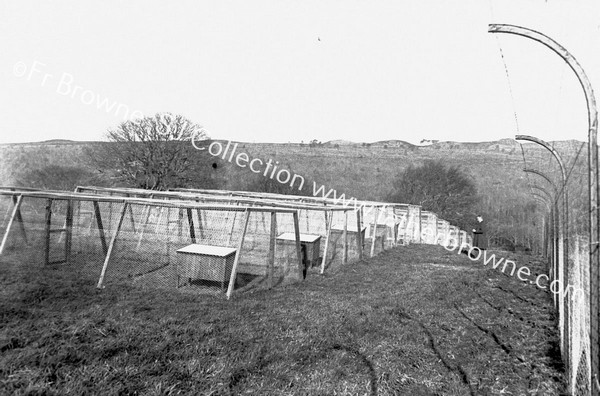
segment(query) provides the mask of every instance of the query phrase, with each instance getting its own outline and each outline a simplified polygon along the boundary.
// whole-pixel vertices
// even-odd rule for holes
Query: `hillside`
[[[239,142],[237,153],[245,152],[252,158],[259,158],[266,162],[270,159],[279,162],[278,166],[305,178],[306,182],[303,188],[305,194],[313,195],[313,182],[317,189],[323,185],[326,191],[335,188],[337,195],[368,200],[384,200],[393,189],[393,184],[399,172],[410,165],[419,164],[427,160],[441,160],[447,165],[459,167],[474,181],[482,200],[480,207],[473,210],[486,214],[491,221],[493,230],[503,229],[505,233],[513,233],[520,209],[530,204],[536,205],[528,185],[532,180],[522,171],[525,165],[547,172],[557,178],[558,170],[547,152],[536,145],[527,143],[522,146],[513,139],[503,139],[498,141],[469,143],[446,141],[424,146],[417,146],[401,141],[384,141],[372,143],[355,143],[341,140],[318,144],[284,144]],[[0,185],[13,185],[39,187],[39,180],[49,180],[48,174],[42,171],[52,166],[70,167],[59,187],[44,183],[45,188],[70,188],[74,184],[111,184],[96,173],[88,159],[88,151],[104,143],[94,142],[58,142],[0,145]],[[210,158],[210,153],[197,153],[205,156],[207,174],[219,181],[221,189],[244,189],[250,179],[259,175],[217,157]],[[568,167],[579,153],[579,160],[574,173],[582,186],[585,175],[584,160],[587,156],[585,148],[581,152],[582,142],[571,140],[551,143],[565,156]],[[539,231],[531,229],[522,232],[538,236]],[[584,194],[575,193],[572,197],[581,201]],[[198,188],[206,187],[201,185],[191,185]],[[507,218],[510,211],[513,218]],[[524,227],[534,227],[528,224]]]

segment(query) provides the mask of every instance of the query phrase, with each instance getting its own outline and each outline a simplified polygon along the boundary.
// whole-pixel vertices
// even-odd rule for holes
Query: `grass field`
[[[210,395],[246,394],[265,395],[561,395],[563,376],[558,358],[557,335],[550,296],[538,289],[437,246],[414,245],[386,251],[371,259],[337,269],[322,276],[311,274],[305,282],[241,295],[230,302],[218,297],[119,285],[98,292],[91,283],[55,269],[31,270],[25,264],[0,263],[0,394],[77,395],[85,394]],[[511,258],[533,270],[543,270],[539,260],[510,253]]]

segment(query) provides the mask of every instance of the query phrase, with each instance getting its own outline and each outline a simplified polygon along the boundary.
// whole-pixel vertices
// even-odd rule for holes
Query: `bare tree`
[[[453,224],[463,228],[468,228],[475,215],[477,205],[479,198],[476,187],[467,174],[463,173],[458,167],[450,167],[439,161],[433,161],[429,160],[420,166],[410,166],[398,175],[394,183],[394,190],[387,198],[392,202],[407,203],[420,205],[425,210],[432,211]]]
[[[108,143],[101,145],[92,155],[98,168],[111,174],[112,178],[133,186],[146,189],[163,190],[174,187],[188,186],[193,182],[204,180],[199,187],[214,187],[213,183],[205,183],[211,179],[211,170],[216,167],[203,166],[208,156],[205,151],[196,149],[208,144],[208,136],[203,128],[182,116],[169,113],[160,113],[153,116],[123,122],[116,128],[107,132]]]

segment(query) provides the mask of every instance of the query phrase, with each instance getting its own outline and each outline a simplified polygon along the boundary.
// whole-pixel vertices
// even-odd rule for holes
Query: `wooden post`
[[[267,266],[268,268],[269,288],[273,288],[274,278],[274,270],[275,252],[276,236],[277,228],[276,211],[271,212],[270,234],[269,249]]]
[[[198,208],[197,211],[199,230],[200,238],[204,238],[203,223],[203,219],[200,208],[199,210]]]
[[[110,230],[112,227],[112,210],[113,206],[112,201],[107,205],[109,205],[109,209],[108,224],[108,229]],[[109,192],[109,196],[113,197],[113,193],[111,192]]]
[[[67,265],[70,263],[71,254],[72,246],[73,220],[73,203],[71,199],[68,199],[67,202],[66,216],[65,225],[65,232],[66,236],[65,241],[65,261]]]
[[[396,246],[398,245],[398,226],[396,214],[395,209],[392,209],[393,226],[392,231],[393,245]]]
[[[53,199],[48,199],[46,200],[45,223],[45,235],[44,258],[44,264],[49,266],[50,258],[50,235],[51,225],[52,205]]]
[[[344,219],[343,236],[342,234],[343,242],[343,264],[347,264],[348,260],[348,235],[347,230],[348,216],[348,212],[344,210]],[[361,237],[357,236],[357,240],[358,240],[360,245],[360,238]]]
[[[418,212],[418,217],[417,221],[418,229],[417,241],[418,243],[422,243],[422,222],[421,224],[422,218],[422,209],[419,205],[417,210]]]
[[[237,269],[239,262],[240,257],[249,220],[250,215],[250,211],[246,210],[246,214],[243,226],[241,237],[239,241],[230,278],[227,293],[227,299],[230,299],[233,291],[237,273]]]
[[[372,236],[370,253],[370,257],[373,257],[374,255],[375,243],[377,231],[377,220],[379,209],[379,207],[376,207],[375,210],[374,222],[373,227],[373,232]]]
[[[181,238],[182,236],[183,217],[183,209],[179,209],[178,212],[178,218],[177,222],[178,230],[178,237]]]
[[[107,247],[105,235],[100,211],[99,204],[97,201],[93,201],[94,210],[97,224],[98,231],[102,246],[103,250],[105,254],[108,252],[108,247]]]
[[[147,209],[144,218],[143,222],[140,229],[140,234],[137,245],[136,246],[136,252],[140,248],[142,240],[150,218],[153,207],[149,205],[147,205]]]
[[[295,237],[295,243],[297,252],[298,262],[299,277],[304,279],[304,264],[302,258],[301,244],[300,239],[299,222],[299,218],[298,211],[294,211],[293,214],[294,227]]]
[[[22,195],[19,195],[14,205],[13,211],[6,228],[2,241],[0,245],[0,255],[1,255],[5,248],[12,225],[19,212],[23,197]]]
[[[19,205],[16,212],[16,219],[19,224],[20,229],[24,240],[27,245],[28,242],[27,237],[22,216],[20,209],[20,205]],[[13,195],[13,203],[16,205],[18,199]]]
[[[131,205],[128,205],[130,216],[130,217],[132,228],[133,233],[135,234],[136,232],[134,218],[133,210]],[[128,195],[129,197],[129,194]]]
[[[234,232],[236,219],[237,215],[237,211],[235,211],[234,214],[232,223],[228,238],[227,245],[228,246],[230,246],[232,238]]]
[[[111,239],[105,259],[103,265],[100,277],[97,286],[99,289],[103,287],[104,278],[105,276],[109,260],[111,255],[118,235],[126,213],[127,209],[128,203],[124,203],[121,212],[115,231]]]
[[[192,242],[192,243],[196,243],[195,231],[194,226],[193,217],[193,213],[191,208],[188,208],[187,211],[187,215],[189,228],[190,238]]]
[[[324,211],[325,217],[326,226],[326,230],[325,243],[323,256],[321,266],[321,274],[325,273],[324,272],[327,256],[330,236],[333,219],[333,212],[332,210],[328,219],[327,213],[328,212]]]
[[[363,208],[362,210],[362,206],[357,212],[357,234],[358,232],[356,239],[357,239],[357,243],[359,256],[359,260],[363,260],[363,250],[362,229],[362,220],[361,222]]]

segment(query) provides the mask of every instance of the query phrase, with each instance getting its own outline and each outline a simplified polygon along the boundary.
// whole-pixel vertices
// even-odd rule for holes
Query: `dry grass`
[[[99,292],[91,282],[75,279],[68,273],[54,269],[30,270],[25,263],[0,263],[0,394],[147,394],[151,395],[184,394],[222,395],[229,394],[282,395],[488,395],[561,394],[562,369],[556,357],[557,337],[549,296],[531,286],[436,246],[415,245],[387,251],[372,259],[342,267],[323,276],[311,274],[305,282],[241,295],[230,302],[218,297],[116,285]],[[518,255],[517,262],[535,269],[539,262]]]

